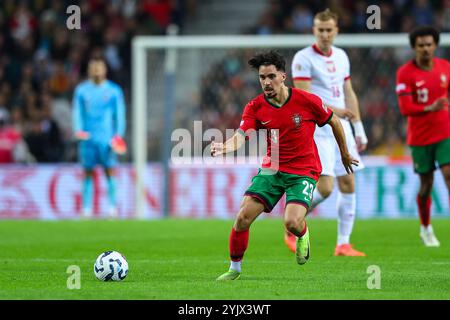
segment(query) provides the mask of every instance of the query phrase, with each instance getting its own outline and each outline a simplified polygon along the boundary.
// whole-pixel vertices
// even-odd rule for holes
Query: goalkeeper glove
[[[122,155],[126,153],[127,151],[127,146],[125,141],[121,136],[117,135],[115,135],[111,140],[111,146],[114,152],[115,152],[120,155]]]

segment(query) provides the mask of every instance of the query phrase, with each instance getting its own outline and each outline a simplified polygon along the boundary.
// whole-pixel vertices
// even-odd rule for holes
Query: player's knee
[[[241,230],[245,230],[249,228],[251,224],[252,220],[252,213],[249,207],[244,205],[241,209],[236,219],[236,225],[237,229]]]
[[[447,166],[442,167],[442,174],[446,183],[449,184],[450,182],[450,165],[445,165]]]
[[[346,176],[344,179],[340,179],[338,183],[339,189],[342,193],[354,193],[355,191],[355,183],[354,179],[349,177],[350,176]]]
[[[434,174],[435,173],[432,172],[425,174],[420,174],[420,181],[419,196],[423,198],[428,197],[431,195],[433,184],[434,178]]]
[[[355,191],[355,187],[353,183],[348,183],[346,184],[342,184],[340,190],[341,192],[346,193],[354,193]]]
[[[450,186],[450,173],[444,176],[445,183],[446,181],[447,186]]]
[[[319,188],[318,191],[323,198],[327,198],[331,195],[332,191],[332,187],[326,186],[325,187]]]
[[[241,231],[246,230],[250,227],[251,223],[251,220],[247,217],[242,215],[238,215],[235,222],[235,227],[236,231]]]
[[[423,198],[426,198],[430,196],[432,191],[432,187],[428,186],[421,186],[420,190],[419,191],[419,196]]]
[[[289,232],[293,233],[298,232],[298,231],[300,227],[301,221],[298,219],[290,218],[288,218],[284,220],[285,227]]]
[[[420,186],[419,195],[423,197],[427,197],[431,195],[433,184],[433,182],[431,181],[422,181],[421,185]]]

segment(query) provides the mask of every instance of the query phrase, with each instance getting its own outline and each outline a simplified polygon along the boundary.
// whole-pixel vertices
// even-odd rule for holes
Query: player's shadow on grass
[[[284,281],[288,282],[293,281],[298,281],[300,277],[281,277],[261,276],[256,276],[246,275],[240,277],[239,280],[234,280],[237,281],[271,281],[269,282],[278,281]],[[225,282],[229,282],[231,281],[227,281]]]

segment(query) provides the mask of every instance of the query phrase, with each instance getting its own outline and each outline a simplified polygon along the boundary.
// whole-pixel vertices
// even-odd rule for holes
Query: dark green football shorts
[[[436,167],[435,163],[437,162],[440,167],[446,164],[450,164],[450,138],[448,138],[443,140],[436,143],[424,146],[410,146],[412,158],[413,158],[414,170],[416,173],[423,174],[428,173],[434,171]]]
[[[265,207],[265,212],[271,212],[285,192],[286,194],[286,204],[291,203],[297,203],[303,205],[308,209],[310,207],[314,190],[316,186],[316,181],[310,177],[280,172],[279,171],[275,173],[267,169],[259,169],[258,174],[252,178],[252,183],[245,193],[245,195],[258,199]]]

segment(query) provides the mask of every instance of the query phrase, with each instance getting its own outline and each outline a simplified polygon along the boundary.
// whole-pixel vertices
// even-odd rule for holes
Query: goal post
[[[188,91],[185,86],[201,89],[203,73],[193,75],[189,72],[196,69],[200,66],[204,69],[212,66],[219,58],[209,60],[204,62],[200,59],[192,59],[185,61],[179,61],[180,57],[200,55],[207,55],[208,50],[212,52],[218,57],[225,54],[225,51],[259,50],[264,49],[287,49],[291,53],[310,45],[316,41],[312,35],[269,35],[265,36],[247,35],[182,36],[171,35],[165,36],[136,36],[132,42],[132,122],[130,126],[132,130],[132,159],[136,178],[135,211],[136,217],[141,218],[145,217],[145,189],[144,180],[146,176],[146,166],[148,162],[148,147],[149,139],[157,139],[163,147],[157,161],[162,163],[165,169],[163,179],[164,199],[162,205],[163,214],[168,216],[168,190],[170,181],[168,171],[170,153],[167,148],[171,146],[170,133],[172,129],[170,117],[179,113],[176,109],[177,100],[174,95],[181,91],[183,95]],[[409,44],[408,34],[377,34],[341,34],[337,36],[334,44],[339,47],[351,49],[375,49],[404,48],[412,53]],[[149,121],[154,114],[155,99],[162,103],[158,110],[158,120],[154,120],[160,129],[169,131],[156,137],[148,134]],[[361,61],[359,65],[365,69],[361,76],[370,77],[377,61]],[[448,51],[450,44],[450,33],[441,33],[439,47]],[[186,81],[179,81],[173,80],[179,70],[184,78],[193,77]],[[395,70],[392,65],[385,66],[390,76],[395,78]],[[288,66],[291,62],[293,56],[286,56]],[[193,64],[188,61],[200,60]],[[405,55],[403,63],[408,61]],[[184,100],[185,96],[177,99]],[[258,83],[256,77],[253,82]],[[352,73],[354,69],[352,60]],[[360,59],[366,58],[361,55]]]

